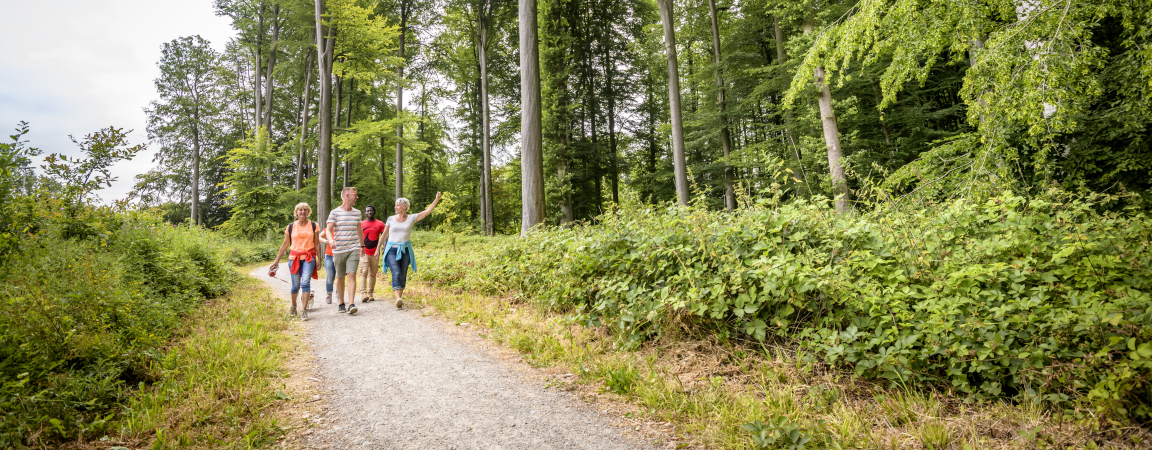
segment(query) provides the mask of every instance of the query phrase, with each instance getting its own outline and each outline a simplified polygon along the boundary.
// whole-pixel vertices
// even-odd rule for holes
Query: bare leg
[[[345,304],[345,298],[347,291],[345,288],[345,278],[337,278],[335,284],[336,296],[340,304]],[[353,286],[355,286],[355,281],[353,277]]]
[[[291,307],[295,309],[297,305],[297,301],[298,295],[297,293],[292,293],[291,296]]]
[[[398,289],[394,290],[395,299],[401,299],[403,295],[403,289]]]
[[[341,280],[343,285],[347,285],[347,283],[351,283],[350,289],[345,290],[341,289],[342,292],[345,292],[345,297],[349,298],[350,303],[355,303],[355,299],[357,283],[357,277],[355,273],[351,273],[345,276],[347,281]],[[341,300],[342,304],[344,300],[342,296]]]

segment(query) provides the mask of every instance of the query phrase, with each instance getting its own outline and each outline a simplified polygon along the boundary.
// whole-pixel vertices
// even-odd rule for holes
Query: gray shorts
[[[336,276],[338,278],[342,278],[348,275],[353,275],[357,273],[361,251],[359,249],[348,252],[334,254],[334,261]]]

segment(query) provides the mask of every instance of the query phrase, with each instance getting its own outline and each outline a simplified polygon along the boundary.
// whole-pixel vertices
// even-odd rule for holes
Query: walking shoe
[[[303,311],[302,310],[300,317],[301,321],[305,321],[309,319],[308,318],[307,310]]]
[[[326,301],[327,304],[331,304],[332,302],[332,293],[328,291]]]
[[[296,306],[292,306],[289,314],[291,317],[295,317],[299,314],[298,313]]]
[[[369,297],[365,296],[361,298],[362,303],[365,303],[371,301]]]
[[[404,306],[404,302],[403,299],[399,298],[397,298],[396,302],[396,306],[397,308],[401,308]]]
[[[338,312],[340,313],[344,313],[347,312],[346,308],[344,303],[340,303],[338,308]]]
[[[348,307],[348,313],[351,314],[355,314],[358,310],[358,309],[354,303]]]

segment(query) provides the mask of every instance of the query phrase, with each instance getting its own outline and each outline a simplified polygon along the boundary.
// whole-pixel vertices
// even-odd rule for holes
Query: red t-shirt
[[[361,223],[364,234],[364,252],[368,255],[375,255],[378,245],[379,247],[380,237],[383,232],[385,227],[385,223],[379,220],[374,220],[370,221],[366,220]]]

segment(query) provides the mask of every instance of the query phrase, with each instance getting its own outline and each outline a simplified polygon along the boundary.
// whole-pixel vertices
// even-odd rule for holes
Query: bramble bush
[[[492,247],[476,247],[467,252],[431,249],[422,253],[421,276],[439,283],[494,293],[515,293],[592,326],[609,326],[626,347],[684,328],[729,339],[786,341],[830,364],[851,368],[858,375],[902,385],[929,384],[975,398],[1010,398],[1041,401],[1082,418],[1095,417],[1117,423],[1129,418],[1147,420],[1152,412],[1152,281],[1152,220],[1142,210],[1117,208],[1118,198],[1051,191],[1029,199],[1006,193],[980,202],[959,200],[930,206],[900,207],[885,203],[849,216],[836,215],[824,200],[781,203],[778,197],[750,202],[732,214],[691,207],[648,207],[631,202],[599,218],[599,224],[545,230]]]

